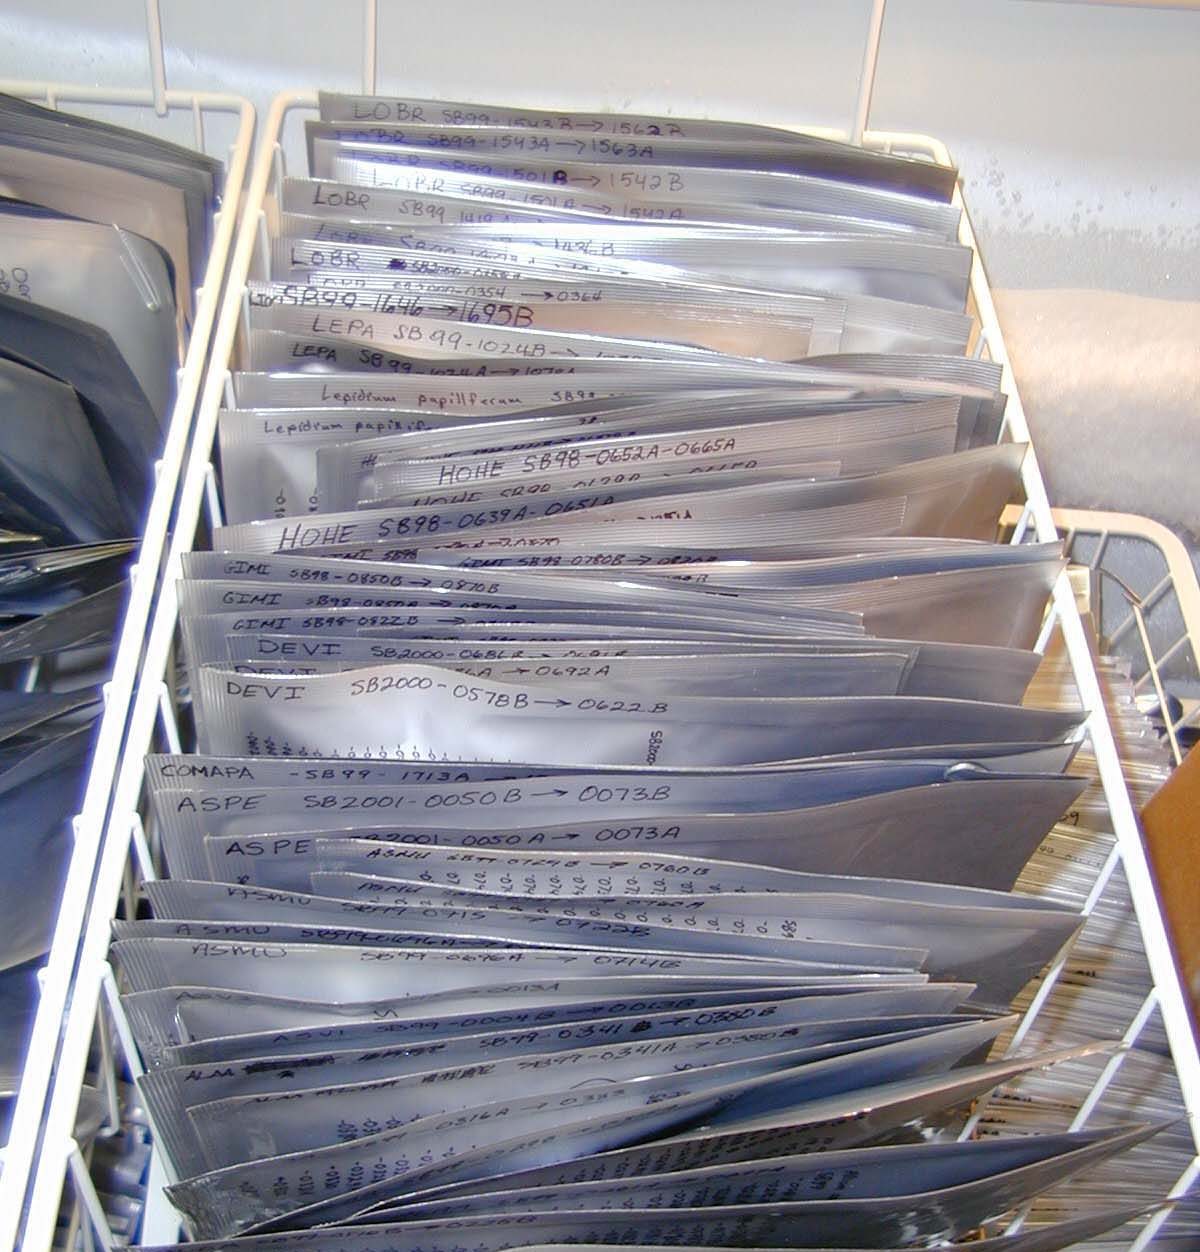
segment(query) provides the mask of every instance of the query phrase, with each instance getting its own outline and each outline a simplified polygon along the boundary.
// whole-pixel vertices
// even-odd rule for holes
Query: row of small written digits
[[[1073,915],[1008,896],[879,880],[825,880],[740,865],[660,859],[650,865],[602,857],[508,856],[397,848],[416,855],[373,860],[371,875],[321,873],[308,893],[178,881],[150,885],[157,922],[119,923],[115,958],[127,993],[126,1004],[147,1056],[159,1062],[142,1089],[178,1168],[198,1171],[170,1191],[198,1234],[232,1233],[268,1221],[300,1227],[374,1207],[372,1220],[417,1219],[409,1194],[505,1165],[552,1162],[703,1120],[705,1145],[679,1146],[678,1166],[869,1143],[918,1115],[940,1124],[940,1112],[1049,1057],[940,1071],[978,1056],[1008,1020],[962,1002],[970,984],[929,980],[912,966],[922,953],[818,938],[763,940],[736,919],[764,920],[808,898],[820,904],[799,925],[817,934],[877,932],[940,943],[939,964],[969,937],[981,952],[1020,937],[1035,929],[1047,955],[1075,925]],[[717,889],[686,897],[589,897],[617,877],[648,887],[689,870]],[[937,1197],[934,1229],[950,1235],[1010,1208],[1014,1195],[990,1181],[963,1191],[974,1196],[960,1227],[946,1224],[945,1196]],[[826,1177],[844,1158],[759,1162],[760,1178],[775,1188],[791,1168]],[[726,930],[658,925],[698,907],[724,909]],[[836,1205],[790,1214],[800,1228],[837,1229]],[[972,1154],[944,1147],[913,1154],[960,1173]],[[512,901],[503,884],[517,874],[549,895]],[[895,1200],[845,1209],[851,1221],[894,1208]],[[889,1178],[903,1149],[887,1149],[878,1160]],[[1102,1140],[1114,1151],[1140,1140],[1136,1132]],[[223,1039],[233,1008],[240,1027],[259,1031]],[[561,1129],[567,1109],[593,1115]],[[553,893],[554,881],[573,883],[569,900]],[[390,845],[356,840],[364,856]],[[662,1183],[675,1189],[694,1180],[681,1174]],[[1107,1153],[1100,1148],[1075,1159],[1080,1166]],[[1086,1135],[1053,1147],[1084,1147]],[[376,1157],[395,1162],[373,1175]],[[744,1132],[762,1125],[762,1142]],[[711,1185],[711,1169],[693,1181]]]

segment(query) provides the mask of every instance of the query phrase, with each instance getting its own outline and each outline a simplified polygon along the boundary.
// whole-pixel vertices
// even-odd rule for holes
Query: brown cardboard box
[[[1168,780],[1143,809],[1142,818],[1145,839],[1167,927],[1190,1000],[1194,1030],[1200,1022],[1200,746],[1192,750]]]

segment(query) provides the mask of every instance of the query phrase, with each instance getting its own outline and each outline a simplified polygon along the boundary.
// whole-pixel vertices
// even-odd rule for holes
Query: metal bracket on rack
[[[107,1137],[120,1133],[121,1115],[116,1064],[108,1018],[102,1009],[97,1016],[97,1034],[99,1053],[99,1064],[98,1077],[106,1105],[106,1119],[97,1134]]]
[[[215,470],[211,459],[207,465],[205,477],[205,507],[210,528],[214,529],[222,524],[222,511],[220,501],[220,495],[217,484]]]
[[[260,274],[265,277],[269,275],[271,271],[270,243],[265,211],[260,209],[257,220],[257,260]],[[243,292],[243,312],[248,306],[248,296]]]
[[[140,815],[135,811],[130,818],[130,839],[142,881],[153,881],[158,877],[155,865],[154,856],[145,832],[145,828]]]
[[[132,1078],[136,1081],[145,1072],[124,1007],[121,1003],[119,991],[111,964],[105,962],[101,971],[101,988],[105,1005],[112,1017],[124,1057]]]
[[[86,1213],[92,1233],[102,1252],[113,1252],[117,1244],[89,1172],[87,1164],[74,1137],[69,1140],[67,1159],[67,1166],[76,1194]]]
[[[182,743],[177,719],[170,689],[165,681],[159,683],[159,711],[160,723],[170,752],[177,754],[182,752]]]

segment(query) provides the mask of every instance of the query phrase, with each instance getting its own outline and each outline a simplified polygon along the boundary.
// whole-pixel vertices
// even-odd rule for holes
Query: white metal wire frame
[[[1134,808],[1121,769],[1121,762],[1088,643],[1068,575],[1064,571],[1054,586],[1050,619],[1061,629],[1081,703],[1089,712],[1086,727],[1102,783],[1116,844],[1113,855],[1101,870],[1083,911],[1090,912],[1119,863],[1128,882],[1153,984],[1150,1000],[1143,1004],[1122,1042],[1131,1047],[1155,1007],[1161,1016],[1177,1074],[1196,1155],[1185,1168],[1162,1207],[1147,1222],[1131,1246],[1131,1252],[1146,1248],[1170,1215],[1171,1202],[1189,1192],[1200,1171],[1200,1059],[1185,991],[1179,976]],[[981,325],[982,354],[1003,365],[1002,386],[1009,396],[1005,422],[1013,440],[1029,442],[1029,427],[1009,361],[983,265],[976,250],[972,273],[972,293]],[[1030,528],[1040,541],[1058,539],[1058,530],[1032,444],[1021,468],[1027,502],[1017,516],[1013,540],[1019,543]],[[1068,959],[1065,951],[1050,967],[1017,1032],[1015,1044],[1022,1039],[1045,1004]],[[1084,1124],[1117,1067],[1107,1066],[1075,1118],[1073,1128]],[[975,247],[975,238],[964,206],[961,241]]]
[[[89,828],[79,856],[91,856],[89,890],[78,894],[79,914],[59,922],[76,964],[73,990],[58,997],[63,1013],[54,1059],[46,1058],[45,1132],[36,1146],[36,1164],[20,1180],[5,1175],[0,1193],[0,1250],[20,1239],[24,1248],[38,1252],[50,1245],[65,1171],[69,1168],[87,1203],[87,1182],[73,1163],[71,1133],[87,1050],[93,1034],[102,986],[115,1013],[118,1040],[135,1070],[138,1066],[105,963],[110,923],[124,883],[128,881],[131,842],[139,871],[153,875],[152,855],[138,812],[143,782],[142,758],[160,720],[167,743],[178,743],[170,699],[163,682],[172,656],[177,610],[175,582],[201,516],[201,505],[214,506],[210,452],[239,327],[245,285],[265,230],[264,205],[282,168],[282,137],[289,114],[315,108],[315,94],[285,93],[274,100],[254,163],[211,346],[211,362],[203,383],[185,462],[171,462],[179,476],[173,516],[161,510],[151,518],[161,529],[146,539],[157,557],[165,553],[152,612],[139,623],[137,637],[121,641],[141,654],[139,676],[121,730],[122,739],[108,753],[114,776],[101,827]],[[1095,902],[1118,863],[1125,867],[1155,988],[1126,1035],[1131,1042],[1154,1008],[1160,1011],[1177,1069],[1194,1143],[1200,1149],[1200,1059],[1104,704],[1069,580],[1065,574],[1054,587],[1050,624],[1061,628],[1082,703],[1090,711],[1087,726],[1118,841],[1112,859],[1102,870],[1089,903]],[[852,137],[868,146],[949,161],[945,147],[928,137],[867,130],[883,17],[883,0],[875,0],[871,13]],[[970,285],[981,328],[979,352],[1003,365],[1003,386],[1008,393],[1007,436],[1027,443],[1028,426],[1008,360],[985,273],[976,253]],[[1016,512],[1014,540],[1056,538],[1057,531],[1035,455],[1029,451],[1022,472],[1026,503]],[[179,1224],[161,1192],[166,1164],[154,1154],[142,1241],[153,1244],[174,1238]],[[374,91],[377,67],[377,2],[363,0],[363,90]],[[1028,1009],[1022,1035],[1032,1026],[1066,961],[1064,953]],[[1145,1248],[1170,1212],[1166,1203],[1139,1232],[1133,1248]],[[1083,1124],[1111,1075],[1106,1068],[1074,1120]],[[1200,1171],[1200,1153],[1182,1174],[1171,1196],[1184,1194]],[[975,239],[964,207],[961,240],[974,248]],[[101,1244],[112,1246],[101,1216],[94,1229]],[[156,0],[147,0],[148,10],[157,13]]]
[[[1052,512],[1073,564],[1085,565],[1098,575],[1096,614],[1104,648],[1134,662],[1133,689],[1141,697],[1155,696],[1175,762],[1182,760],[1181,736],[1200,721],[1200,587],[1190,554],[1180,538],[1162,524],[1140,515],[1056,507]],[[1180,698],[1179,712],[1167,707],[1167,697],[1173,687]]]
[[[99,968],[87,960],[81,943],[84,920],[100,908],[113,909],[96,876],[101,850],[110,841],[113,786],[130,759],[140,759],[144,747],[130,751],[129,719],[143,674],[143,643],[161,589],[160,568],[173,515],[179,474],[188,458],[193,417],[208,358],[208,343],[220,306],[221,290],[237,218],[237,210],[252,147],[255,117],[249,101],[227,94],[159,90],[103,89],[56,83],[0,82],[0,91],[33,99],[52,107],[102,106],[106,112],[151,109],[162,119],[182,111],[191,117],[193,147],[206,150],[205,122],[220,114],[232,119],[236,134],[227,155],[223,204],[213,219],[211,252],[195,296],[193,320],[140,547],[130,578],[129,599],[117,645],[81,810],[74,820],[74,844],[50,952],[40,980],[41,995],[0,1177],[0,1249],[18,1246],[26,1230],[28,1247],[49,1247],[66,1168],[79,1178],[79,1151],[72,1137],[75,1113],[92,1037],[100,986]]]

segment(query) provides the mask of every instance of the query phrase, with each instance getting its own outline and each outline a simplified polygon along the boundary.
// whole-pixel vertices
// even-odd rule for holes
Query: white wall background
[[[945,140],[958,161],[1055,499],[1060,503],[1134,510],[1200,530],[1200,492],[1195,491],[1200,413],[1200,9],[1058,3],[1050,0],[890,0],[871,124],[879,128],[926,131]],[[583,106],[843,126],[850,121],[869,6],[864,0],[753,0],[475,0],[418,4],[380,0],[379,90],[421,96]],[[359,88],[363,7],[355,0],[161,0],[170,87],[236,91],[264,110],[272,94],[286,87]],[[7,0],[0,16],[0,75],[108,85],[146,85],[148,74],[143,0]]]

